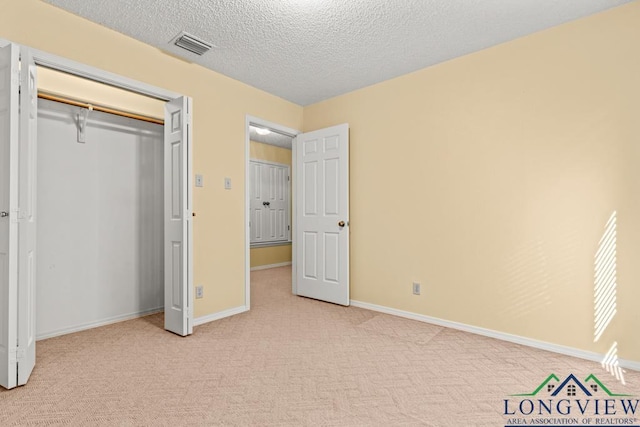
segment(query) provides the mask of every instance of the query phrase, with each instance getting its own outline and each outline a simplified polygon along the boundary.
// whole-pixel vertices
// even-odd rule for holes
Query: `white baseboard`
[[[111,324],[143,317],[165,311],[163,307],[158,307],[156,308],[150,309],[139,312],[116,316],[101,320],[82,324],[49,332],[44,334],[36,334],[36,341],[82,331]]]
[[[352,306],[383,313],[427,323],[458,330],[501,340],[565,355],[597,362],[601,363],[605,355],[533,339],[492,330],[457,322],[442,319],[374,304],[353,300],[349,301]],[[627,360],[619,359],[619,365],[623,368],[640,371],[640,362]]]
[[[194,326],[198,326],[204,324],[224,318],[249,311],[245,305],[241,306],[219,312],[204,316],[199,317],[194,319]]]
[[[82,331],[111,324],[134,319],[165,311],[163,306],[140,312],[123,315],[71,327],[57,330],[36,336],[36,341]],[[248,311],[245,306],[240,306],[235,308],[230,309],[204,316],[199,317],[194,319],[194,326],[200,325]]]
[[[287,262],[279,263],[275,264],[265,265],[253,267],[250,270],[252,271],[268,269],[286,266],[292,265],[291,261]]]
[[[632,361],[631,360],[619,359],[620,366],[623,368],[632,370],[636,371],[640,371],[640,362]]]

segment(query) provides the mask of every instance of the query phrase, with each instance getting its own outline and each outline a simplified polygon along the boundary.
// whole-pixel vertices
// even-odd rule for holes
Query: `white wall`
[[[162,126],[91,111],[87,126],[85,144],[78,143],[76,126],[74,120],[79,108],[40,99],[38,121],[38,186],[37,193],[38,225],[37,296],[37,335],[39,339],[85,328],[163,308],[163,175]]]

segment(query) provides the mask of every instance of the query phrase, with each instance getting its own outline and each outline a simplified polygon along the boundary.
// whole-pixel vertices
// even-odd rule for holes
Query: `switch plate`
[[[416,295],[420,295],[421,287],[420,283],[416,282],[413,282],[413,294]]]
[[[227,190],[232,188],[231,183],[231,178],[227,177],[225,177],[224,180],[224,188],[227,189]]]
[[[203,287],[202,285],[198,285],[197,287],[196,285],[196,299],[200,299],[203,298]]]
[[[198,187],[203,187],[204,185],[203,180],[203,176],[200,174],[196,174],[195,177],[195,186]]]

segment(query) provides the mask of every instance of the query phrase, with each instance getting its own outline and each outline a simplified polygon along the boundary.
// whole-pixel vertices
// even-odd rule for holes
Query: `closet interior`
[[[164,301],[163,204],[163,134],[163,102],[158,100],[64,73],[40,67],[38,71],[38,90],[37,211],[36,336],[40,339],[77,331],[163,310]]]

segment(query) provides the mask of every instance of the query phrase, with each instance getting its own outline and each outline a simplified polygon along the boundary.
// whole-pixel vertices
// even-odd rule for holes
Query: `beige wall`
[[[292,259],[291,244],[286,245],[256,248],[250,249],[250,268],[254,267],[291,262]],[[250,158],[268,161],[292,166],[292,151],[287,149],[254,141],[250,141]]]
[[[291,150],[255,141],[250,141],[250,158],[289,165],[291,168],[292,162],[292,152]]]
[[[604,354],[616,340],[620,357],[640,362],[640,261],[640,24],[640,2],[628,5],[304,108],[304,131],[349,122],[351,147],[351,292],[354,299]],[[606,223],[613,210],[618,212],[618,313],[598,344],[593,342],[594,296],[594,257]],[[412,296],[412,281],[422,282],[422,296]]]
[[[250,250],[250,268],[286,263],[290,263],[292,259],[292,251],[291,244],[286,244],[286,245],[252,248]]]
[[[302,111],[301,107],[201,67],[163,53],[157,49],[36,0],[6,1],[0,15],[0,37],[192,97],[194,108],[194,143],[193,148],[194,172],[205,175],[205,188],[194,188],[194,209],[197,215],[194,221],[194,283],[204,285],[204,298],[196,300],[195,313],[197,317],[244,305],[244,161],[246,114],[294,128],[302,128]],[[233,190],[224,190],[224,176],[232,179]]]

